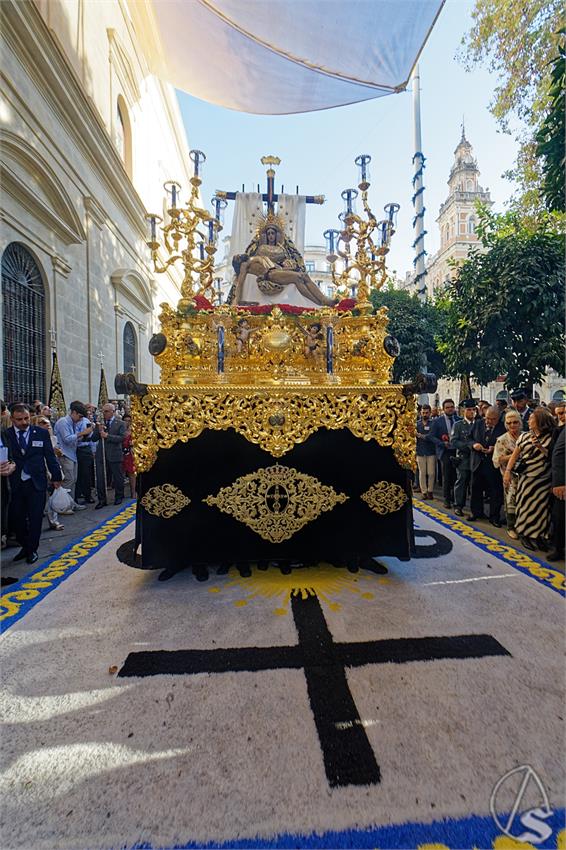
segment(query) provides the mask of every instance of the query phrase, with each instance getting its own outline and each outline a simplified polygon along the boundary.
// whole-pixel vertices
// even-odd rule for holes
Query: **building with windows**
[[[460,262],[467,258],[470,247],[477,247],[479,243],[475,228],[477,217],[476,206],[478,202],[488,207],[493,206],[488,189],[483,189],[479,182],[480,173],[473,152],[472,146],[466,138],[463,127],[461,138],[454,152],[454,159],[448,179],[449,192],[439,211],[437,222],[440,235],[440,248],[427,264],[427,289],[430,297],[453,275],[452,261]]]
[[[101,359],[111,384],[115,372],[134,371],[141,381],[157,381],[157,368],[146,347],[156,325],[160,303],[178,301],[181,275],[175,268],[163,275],[154,274],[146,242],[146,212],[163,213],[163,182],[171,178],[189,186],[188,147],[174,90],[151,74],[137,34],[146,26],[144,5],[120,0],[80,3],[69,0],[38,0],[34,2],[1,2],[3,71],[2,132],[3,227],[0,239],[2,270],[2,397],[8,400],[47,398],[52,347],[56,347],[66,399],[97,400]]]
[[[335,287],[332,276],[332,267],[326,258],[326,249],[324,246],[306,245],[304,253],[305,268],[311,278],[326,296],[333,298],[335,297]],[[338,260],[335,266],[336,273],[340,273],[342,266]]]

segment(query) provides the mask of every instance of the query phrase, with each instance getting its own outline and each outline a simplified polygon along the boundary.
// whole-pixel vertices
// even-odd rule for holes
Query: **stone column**
[[[123,372],[123,364],[121,356],[121,348],[122,338],[121,327],[122,323],[121,319],[126,315],[124,310],[120,304],[118,298],[118,290],[115,290],[115,296],[116,300],[114,305],[115,317],[115,354],[116,372]]]
[[[72,271],[72,267],[59,255],[51,255],[52,271],[52,289],[51,296],[49,300],[49,317],[46,316],[49,331],[54,331],[56,339],[60,338],[58,322],[58,283],[67,279]],[[46,348],[46,362],[48,365],[47,371],[50,375],[51,361],[51,343],[48,338]],[[57,351],[60,368],[63,363],[63,368],[70,366],[66,361],[65,355],[61,358],[61,351]]]
[[[94,249],[93,243],[102,230],[106,220],[106,215],[103,209],[95,198],[91,196],[85,196],[84,201],[86,216],[86,273],[85,277],[86,295],[86,334],[88,382],[88,401],[94,400],[97,396],[98,391],[97,378],[93,371],[91,301],[93,290],[92,284],[95,274],[93,270],[96,266],[99,258]]]

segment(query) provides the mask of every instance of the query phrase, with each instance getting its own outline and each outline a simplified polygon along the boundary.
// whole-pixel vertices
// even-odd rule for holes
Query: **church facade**
[[[480,174],[473,150],[462,129],[461,138],[454,152],[454,161],[451,168],[448,181],[449,194],[441,206],[436,220],[440,235],[440,248],[427,265],[427,289],[430,298],[454,274],[452,262],[461,262],[467,258],[470,248],[480,246],[476,231],[477,215],[476,206],[478,202],[488,207],[493,205],[488,188],[484,189],[479,183]]]
[[[181,275],[175,268],[162,275],[154,274],[147,245],[146,212],[163,213],[163,183],[170,178],[189,186],[188,146],[174,90],[150,74],[126,0],[92,3],[46,0],[22,3],[7,0],[1,4],[4,100],[2,105],[3,223],[0,245],[2,260],[2,397],[7,400],[47,399],[52,350],[56,349],[67,403],[74,398],[97,401],[101,361],[110,380],[116,372],[134,371],[140,381],[155,382],[159,377],[146,345],[156,326],[160,303],[178,301]]]

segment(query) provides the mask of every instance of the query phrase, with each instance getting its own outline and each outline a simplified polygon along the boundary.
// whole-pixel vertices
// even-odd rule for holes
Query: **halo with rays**
[[[283,237],[288,236],[287,231],[287,224],[284,217],[278,213],[269,212],[266,214],[260,214],[257,218],[256,236],[259,237],[262,232],[268,227],[271,226],[277,228],[281,233]]]
[[[367,572],[352,573],[323,562],[315,566],[297,568],[286,574],[275,568],[264,570],[252,567],[251,576],[245,577],[235,576],[223,585],[215,585],[208,588],[209,593],[221,593],[224,589],[241,588],[245,593],[233,603],[236,607],[244,607],[250,602],[257,598],[273,600],[279,604],[272,613],[282,616],[288,613],[291,597],[299,595],[305,598],[310,595],[314,595],[331,610],[336,611],[341,610],[342,604],[336,599],[346,593],[367,601],[375,599],[376,584],[388,584],[392,579]]]

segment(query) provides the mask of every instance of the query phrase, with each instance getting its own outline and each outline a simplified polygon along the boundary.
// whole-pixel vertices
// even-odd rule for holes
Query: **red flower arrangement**
[[[307,312],[313,312],[316,308],[310,308],[284,304],[277,304],[275,305],[265,304],[263,305],[248,305],[239,307],[239,309],[245,310],[249,312],[253,315],[263,315],[270,314],[274,306],[279,307],[283,313],[298,315]]]
[[[348,311],[353,310],[356,306],[356,300],[353,298],[346,298],[339,302],[339,304],[335,307],[339,311]]]
[[[195,295],[194,300],[195,306],[197,310],[213,310],[213,305],[209,302],[207,298],[201,295]]]
[[[263,305],[250,305],[240,306],[239,309],[247,311],[253,315],[266,315],[270,313],[275,306],[279,307],[283,313],[298,315],[305,313],[315,312],[317,308],[302,307],[285,304],[265,304]],[[194,299],[196,310],[203,311],[214,310],[213,305],[209,302],[207,298],[201,295],[196,295]],[[339,311],[348,311],[354,309],[356,305],[355,299],[351,298],[344,299],[336,305],[335,309]]]

